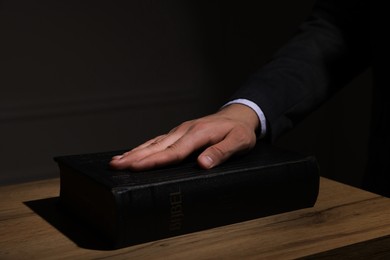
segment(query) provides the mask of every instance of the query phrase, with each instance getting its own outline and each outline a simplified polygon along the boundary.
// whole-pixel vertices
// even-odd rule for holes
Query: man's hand
[[[198,157],[198,164],[205,169],[209,169],[223,162],[236,153],[248,150],[254,147],[256,140],[256,136],[255,131],[259,124],[259,120],[255,112],[250,108],[244,105],[236,104],[232,104],[222,109],[217,113],[198,119],[185,122],[170,131],[168,134],[162,135],[150,140],[128,152],[122,155],[114,156],[110,164],[113,168],[118,169],[145,170],[159,167],[179,162],[195,151],[201,148],[206,148]]]

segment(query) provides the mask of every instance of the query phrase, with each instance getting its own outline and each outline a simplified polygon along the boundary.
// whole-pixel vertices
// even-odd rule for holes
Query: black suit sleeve
[[[369,10],[368,1],[354,0],[319,0],[315,5],[310,16],[300,27],[295,36],[282,48],[276,54],[270,62],[251,77],[235,94],[233,98],[246,98],[259,105],[267,118],[268,132],[272,141],[287,130],[293,127],[295,123],[301,119],[328,98],[338,89],[347,83],[355,76],[363,71],[370,64]]]

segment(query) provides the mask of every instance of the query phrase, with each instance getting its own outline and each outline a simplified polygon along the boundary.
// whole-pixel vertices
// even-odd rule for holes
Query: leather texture
[[[256,218],[313,206],[317,198],[319,186],[319,172],[317,163],[314,157],[274,149],[265,145],[260,145],[244,156],[236,157],[222,165],[210,170],[203,170],[197,166],[195,158],[191,157],[176,166],[142,172],[120,171],[111,170],[108,166],[111,157],[119,152],[68,156],[55,158],[60,167],[61,185],[60,197],[62,205],[72,213],[109,239],[115,248],[187,233]]]

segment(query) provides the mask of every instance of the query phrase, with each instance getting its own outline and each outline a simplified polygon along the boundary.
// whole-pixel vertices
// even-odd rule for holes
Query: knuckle
[[[186,129],[191,127],[192,124],[193,126],[194,120],[189,120],[191,121],[186,121],[180,124],[177,128],[180,129],[178,128],[182,129]]]
[[[168,134],[172,134],[176,132],[179,128],[181,126],[178,126],[174,128],[169,131]]]
[[[172,144],[166,147],[167,151],[168,150],[174,151],[177,150],[177,146],[174,142],[174,144]]]
[[[153,141],[153,142],[148,145],[150,146],[155,146],[159,144],[160,143],[159,140],[157,140]]]
[[[210,152],[217,158],[224,158],[226,155],[226,151],[224,151],[221,147],[217,146],[214,146],[210,147]]]
[[[190,121],[187,121],[182,123],[178,126],[173,129],[169,132],[169,135],[182,135],[184,134],[193,128],[194,122],[194,120]]]
[[[198,121],[194,123],[190,130],[194,133],[197,134],[210,137],[211,138],[215,136],[216,135],[220,134],[220,132],[226,131],[230,128],[222,124],[215,122],[210,122],[206,120],[198,120]]]
[[[152,140],[151,141],[149,144],[149,146],[155,146],[161,143],[161,142],[166,136],[167,135],[162,135],[160,136],[159,136]]]
[[[190,128],[191,131],[195,133],[204,132],[207,127],[207,126],[204,122],[200,121],[198,121],[194,123]]]
[[[169,158],[167,158],[168,160],[179,161],[184,159],[184,155],[179,151],[179,148],[175,143],[168,146],[167,145],[166,151],[170,152],[169,153]]]

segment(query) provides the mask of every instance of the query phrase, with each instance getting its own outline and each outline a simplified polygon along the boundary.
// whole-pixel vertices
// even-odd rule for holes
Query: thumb
[[[225,139],[218,143],[209,147],[203,152],[198,156],[198,162],[199,166],[205,169],[210,169],[220,164],[225,161],[229,158],[234,154],[239,152],[253,148],[256,142],[255,135],[248,135],[243,138],[243,135],[238,135],[233,131],[227,135]],[[240,138],[236,137],[240,136]]]
[[[206,169],[210,169],[218,165],[228,158],[225,157],[228,157],[226,152],[220,148],[220,144],[218,144],[212,146],[208,148],[202,153],[199,155],[198,159],[198,163],[200,167]]]

